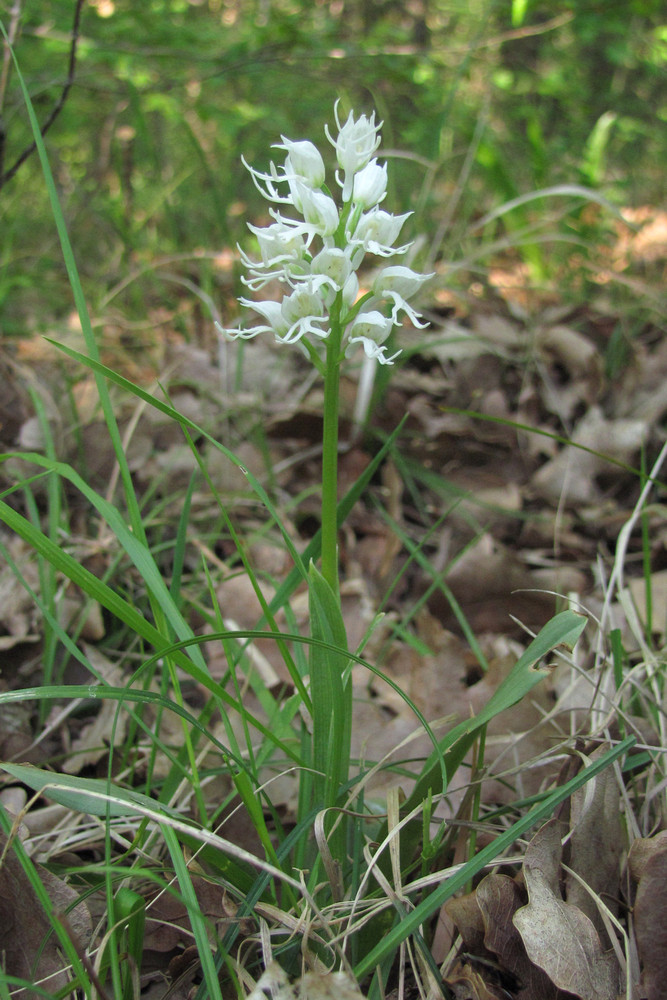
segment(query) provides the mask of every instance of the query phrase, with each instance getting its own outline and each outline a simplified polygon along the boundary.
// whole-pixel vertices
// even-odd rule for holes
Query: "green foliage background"
[[[619,205],[656,203],[665,196],[666,120],[667,17],[659,0],[221,0],[89,0],[83,12],[76,79],[65,106],[48,135],[48,146],[86,288],[95,305],[133,270],[170,256],[219,252],[247,238],[245,223],[265,210],[239,158],[262,166],[278,136],[307,137],[326,147],[322,129],[339,97],[344,110],[375,110],[384,121],[383,149],[393,151],[391,210],[415,210],[414,231],[433,235],[453,196],[457,207],[440,252],[449,260],[461,253],[469,220],[523,192],[563,182],[591,184]],[[3,334],[21,335],[69,309],[69,294],[37,159],[33,156],[0,191],[0,318]],[[75,0],[24,0],[16,51],[39,115],[46,120],[65,80]],[[26,111],[11,72],[1,112],[6,135],[5,171],[30,140]],[[151,272],[124,292],[124,308],[145,313],[146,302],[174,295]],[[205,259],[182,265],[182,272],[223,300]],[[14,3],[4,0],[0,14],[7,28]]]

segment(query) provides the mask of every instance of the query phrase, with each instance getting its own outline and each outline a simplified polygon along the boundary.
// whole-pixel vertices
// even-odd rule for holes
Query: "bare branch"
[[[81,15],[84,0],[76,0],[75,11],[69,57],[68,72],[67,77],[59,98],[47,120],[40,128],[40,134],[44,137],[63,108],[69,92],[74,81],[76,64],[76,52],[79,35]],[[10,169],[0,175],[0,188],[10,181],[22,165],[36,149],[36,142],[33,141],[20,155]],[[1,121],[0,122],[0,142],[4,146],[5,137]]]

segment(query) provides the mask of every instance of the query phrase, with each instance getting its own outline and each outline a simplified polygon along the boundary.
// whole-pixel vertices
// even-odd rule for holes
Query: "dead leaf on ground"
[[[527,847],[523,865],[523,871],[530,902],[514,913],[513,922],[521,936],[528,955],[535,964],[542,968],[557,987],[572,993],[584,1000],[615,1000],[621,988],[621,973],[615,954],[603,951],[599,936],[592,921],[577,907],[563,900],[559,885],[562,823],[552,819],[537,832]]]
[[[30,881],[12,847],[7,848],[7,836],[0,830],[0,856],[5,852],[0,869],[0,954],[4,973],[43,986],[50,994],[65,988],[69,980],[52,926]],[[80,947],[87,947],[92,931],[92,920],[84,902],[77,902],[78,894],[64,882],[37,864],[36,870],[50,898],[54,915],[63,914],[68,910],[66,920]],[[39,995],[29,990],[22,990],[14,995],[19,1000],[31,1000]]]
[[[617,905],[623,837],[620,809],[620,794],[617,777],[613,768],[606,768],[590,782],[572,795],[570,802],[570,824],[572,832],[569,842],[569,866],[615,915],[619,909]],[[591,894],[574,875],[569,872],[565,875],[565,890],[568,903],[576,906],[591,919],[603,941],[608,941],[599,908]],[[609,744],[603,744],[589,756],[592,763],[609,751]]]
[[[546,374],[543,389],[543,398],[546,408],[568,422],[581,402],[591,405],[600,397],[604,384],[604,368],[602,356],[592,340],[581,333],[562,324],[555,324],[538,330],[535,343],[536,349],[548,363],[559,366],[566,376],[565,383],[562,378],[555,381]]]
[[[449,989],[457,1000],[503,1000],[507,993],[501,986],[496,990],[492,989],[480,973],[473,969],[469,963],[458,963],[447,978],[446,982]]]
[[[516,1000],[560,1000],[562,993],[549,978],[543,970],[531,962],[519,933],[513,921],[513,916],[525,903],[525,892],[514,879],[500,873],[491,873],[480,882],[476,892],[477,902],[483,917],[485,932],[484,942],[486,947],[497,956],[501,966],[513,976],[517,984]]]
[[[586,577],[574,567],[559,567],[546,571],[534,571],[514,551],[487,533],[478,538],[456,562],[446,577],[446,582],[465,611],[469,623],[474,633],[494,632],[506,635],[522,631],[511,622],[510,614],[527,623],[543,622],[554,613],[556,600],[553,593],[582,592],[586,586]],[[441,593],[437,591],[429,601],[429,609],[439,617],[445,627],[457,631],[459,627],[449,603]]]
[[[649,1000],[667,1000],[667,835],[664,831],[652,839],[635,841],[629,857],[629,866],[634,878],[640,875],[634,909],[635,934],[642,968],[642,996]]]
[[[146,950],[164,953],[172,951],[183,945],[187,946],[193,942],[193,938],[188,907],[179,895],[163,891],[154,894],[147,900],[146,915],[146,930],[144,938],[144,946]],[[191,880],[200,911],[210,922],[212,941],[215,936],[222,937],[230,923],[237,919],[238,908],[221,885],[215,883],[201,876],[193,875]],[[241,922],[241,932],[245,935],[249,934],[253,928],[253,922],[245,917]]]
[[[596,483],[596,477],[603,473],[618,471],[604,458],[590,452],[596,452],[630,465],[642,446],[647,442],[650,427],[644,420],[608,419],[599,407],[594,406],[589,409],[576,426],[572,435],[573,444],[565,446],[555,457],[540,468],[533,477],[531,487],[536,494],[554,503],[564,502],[568,505],[597,502],[602,495]],[[585,452],[577,444],[591,450]]]

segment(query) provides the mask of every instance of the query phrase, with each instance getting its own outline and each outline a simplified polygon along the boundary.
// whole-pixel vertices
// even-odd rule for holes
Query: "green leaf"
[[[327,644],[329,648],[318,645],[310,646],[310,681],[313,710],[313,766],[318,775],[315,782],[315,788],[324,791],[323,802],[330,806],[336,802],[340,789],[348,780],[351,730],[352,695],[351,678],[345,676],[349,663],[346,632],[339,602],[331,587],[312,561],[308,570],[311,637]]]
[[[154,812],[158,809],[168,815],[179,817],[179,813],[162,803],[158,803],[146,795],[111,784],[104,779],[94,779],[46,771],[31,765],[0,763],[0,768],[35,791],[44,791],[50,798],[69,809],[95,816],[125,817],[129,814],[141,813],[147,811]]]

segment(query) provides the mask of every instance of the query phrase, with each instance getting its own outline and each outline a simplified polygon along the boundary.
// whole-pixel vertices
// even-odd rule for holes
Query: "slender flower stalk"
[[[405,316],[415,327],[425,325],[408,301],[431,275],[420,275],[403,266],[388,266],[379,271],[371,290],[360,297],[357,273],[367,255],[386,258],[405,253],[412,244],[394,246],[408,214],[394,216],[379,207],[386,195],[388,168],[374,157],[379,147],[381,122],[376,124],[374,114],[340,120],[337,102],[333,111],[338,132],[334,137],[325,125],[325,134],[334,148],[339,169],[335,173],[335,182],[341,190],[339,204],[325,183],[325,162],[315,145],[308,141],[293,141],[285,137],[274,147],[287,153],[281,166],[272,162],[266,173],[246,164],[256,186],[266,200],[282,209],[269,208],[273,223],[263,228],[248,226],[258,241],[258,261],[239,251],[248,275],[241,279],[253,293],[276,283],[284,288],[282,298],[254,301],[241,297],[240,304],[254,310],[262,319],[255,326],[218,330],[227,337],[244,339],[271,332],[280,343],[297,344],[311,359],[324,378],[324,412],[322,494],[322,574],[336,594],[338,590],[337,549],[337,486],[339,386],[341,362],[360,346],[368,358],[385,365],[392,364],[401,351],[388,355],[386,344],[393,330],[401,325]],[[295,213],[299,219],[283,214],[282,207]]]

